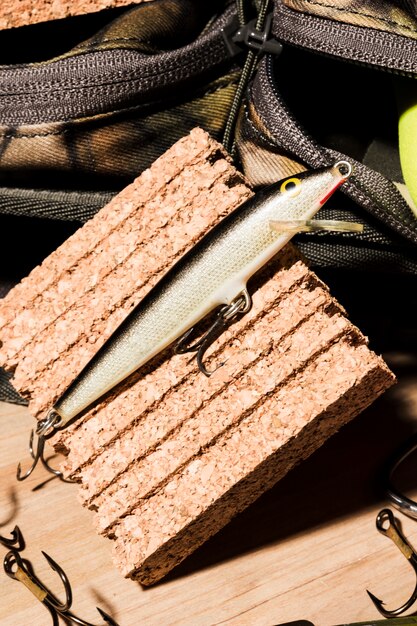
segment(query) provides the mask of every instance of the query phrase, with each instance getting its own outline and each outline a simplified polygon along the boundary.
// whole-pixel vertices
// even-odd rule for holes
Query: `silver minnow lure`
[[[246,289],[247,280],[271,259],[293,236],[295,232],[277,232],[270,223],[276,219],[281,221],[309,220],[350,174],[351,168],[348,163],[340,162],[329,168],[293,176],[275,184],[245,202],[209,232],[203,239],[178,261],[137,306],[130,313],[55,404],[53,410],[60,418],[61,428],[85,409],[183,335],[217,306],[235,304],[241,295],[244,303],[239,312],[250,309],[250,297]]]
[[[311,229],[311,219],[332,194],[349,177],[352,168],[349,163],[342,161],[330,167],[289,177],[263,190],[244,203],[212,229],[187,253],[180,259],[131,312],[56,402],[45,419],[38,423],[39,446],[58,429],[62,429],[88,407],[171,344],[180,338],[179,351],[196,350],[200,369],[209,374],[201,362],[202,353],[214,331],[238,314],[246,312],[251,307],[251,299],[246,287],[248,279],[270,260],[298,231]],[[184,348],[184,344],[194,326],[218,306],[222,306],[216,321],[203,340],[196,343],[194,347]],[[42,450],[31,469],[23,478],[30,473],[41,455]]]

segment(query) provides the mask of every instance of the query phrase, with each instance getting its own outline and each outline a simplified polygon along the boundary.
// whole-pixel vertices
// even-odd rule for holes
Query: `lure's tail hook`
[[[70,583],[63,569],[46,553],[42,552],[52,570],[57,573],[63,585],[65,594],[65,601],[61,602],[48,590],[34,573],[31,564],[20,556],[16,549],[12,549],[6,555],[4,559],[3,565],[5,573],[11,578],[19,581],[23,583],[39,601],[43,603],[51,615],[53,626],[59,626],[59,617],[61,616],[66,620],[80,626],[94,626],[94,625],[72,614],[70,610],[72,603],[72,592]],[[111,626],[118,626],[114,620],[97,607],[97,609],[105,623]]]
[[[228,305],[223,306],[219,311],[214,321],[202,337],[194,343],[188,343],[188,339],[195,329],[193,328],[187,331],[179,340],[176,346],[175,351],[180,354],[191,352],[195,352],[198,366],[201,372],[209,377],[217,370],[209,371],[203,363],[204,355],[209,347],[220,335],[229,323],[236,317],[249,311],[252,304],[251,298],[246,289]]]
[[[44,456],[45,443],[48,438],[55,433],[56,429],[61,419],[59,415],[53,411],[50,411],[45,419],[39,421],[36,430],[37,439],[36,450],[34,448],[34,431],[32,430],[30,435],[29,448],[33,462],[30,468],[22,475],[21,465],[19,462],[16,473],[16,477],[18,481],[22,481],[29,477],[36,467],[39,461],[47,471],[56,477],[66,482],[70,482],[64,479],[62,472],[50,466]]]
[[[383,616],[388,618],[397,616],[410,609],[417,599],[417,554],[405,537],[401,531],[391,509],[383,509],[378,514],[376,520],[376,524],[378,531],[391,539],[410,563],[416,575],[416,584],[413,592],[409,599],[399,608],[391,610],[384,608],[384,602],[367,590],[369,596],[377,609]]]

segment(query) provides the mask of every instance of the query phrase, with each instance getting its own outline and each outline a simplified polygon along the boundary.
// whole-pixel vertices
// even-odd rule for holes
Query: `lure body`
[[[328,198],[346,179],[350,173],[350,165],[343,162],[325,169],[304,173],[277,183],[259,193],[239,207],[216,226],[195,246],[181,258],[131,312],[54,405],[53,411],[60,416],[59,428],[63,427],[86,408],[184,334],[217,306],[232,303],[241,293],[245,294],[247,280],[274,256],[294,236],[294,220],[310,220]],[[292,222],[292,228],[278,232],[269,224],[275,220]]]

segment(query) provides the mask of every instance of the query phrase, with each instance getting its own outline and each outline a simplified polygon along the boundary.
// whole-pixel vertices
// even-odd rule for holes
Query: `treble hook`
[[[47,608],[51,615],[53,626],[59,626],[59,616],[81,626],[95,626],[70,613],[70,609],[72,604],[72,590],[68,579],[62,568],[48,555],[44,551],[42,553],[50,566],[59,576],[63,584],[65,592],[65,601],[61,602],[52,595],[34,573],[30,564],[27,560],[23,559],[15,549],[11,549],[6,555],[3,564],[4,570],[8,576],[14,580],[22,582],[33,595]],[[114,626],[118,626],[114,620],[100,609],[97,608],[105,623]]]
[[[209,371],[203,363],[203,358],[207,350],[213,341],[218,338],[227,325],[236,317],[249,311],[252,305],[252,301],[249,293],[245,290],[228,305],[223,306],[219,311],[214,321],[203,336],[198,340],[192,344],[187,344],[187,341],[194,330],[194,327],[188,330],[178,341],[175,348],[175,352],[179,354],[190,352],[195,352],[198,366],[202,373],[209,377],[217,370]]]
[[[383,509],[378,514],[376,520],[376,524],[378,531],[392,540],[402,553],[409,561],[417,577],[417,555],[413,548],[402,533],[394,517],[393,512],[389,509]],[[388,610],[383,607],[384,602],[379,599],[373,594],[367,590],[368,594],[378,611],[385,617],[393,617],[401,614],[410,608],[417,599],[417,580],[416,585],[410,598],[399,608],[392,610]]]
[[[39,461],[47,471],[64,482],[74,482],[70,480],[65,479],[62,472],[50,466],[44,456],[44,451],[46,440],[56,432],[56,427],[61,419],[59,415],[53,411],[50,411],[45,419],[39,421],[36,430],[36,434],[38,438],[35,453],[33,444],[34,440],[34,432],[32,429],[29,442],[29,450],[33,461],[32,465],[26,473],[22,474],[20,462],[18,465],[16,473],[16,477],[18,481],[23,481],[31,475]]]

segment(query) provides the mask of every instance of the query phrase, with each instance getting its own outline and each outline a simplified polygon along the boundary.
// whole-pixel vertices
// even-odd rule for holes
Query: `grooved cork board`
[[[0,8],[0,29],[7,29],[74,16],[101,11],[101,10],[138,4],[149,0],[2,0]]]
[[[307,267],[290,244],[250,282],[254,307],[219,338],[209,352],[208,367],[224,363],[209,380],[200,373],[193,358],[167,352],[128,379],[55,439],[55,446],[66,454],[63,472],[80,483],[79,500],[93,512],[96,530],[113,541],[114,562],[122,573],[147,585],[155,583],[200,545],[369,404],[395,380],[384,361],[369,350],[361,332],[351,324],[326,287]],[[0,364],[14,371],[14,385],[29,401],[29,410],[38,418],[43,415],[124,317],[165,272],[211,227],[253,193],[218,144],[197,128],[165,154],[35,270],[0,303]]]

